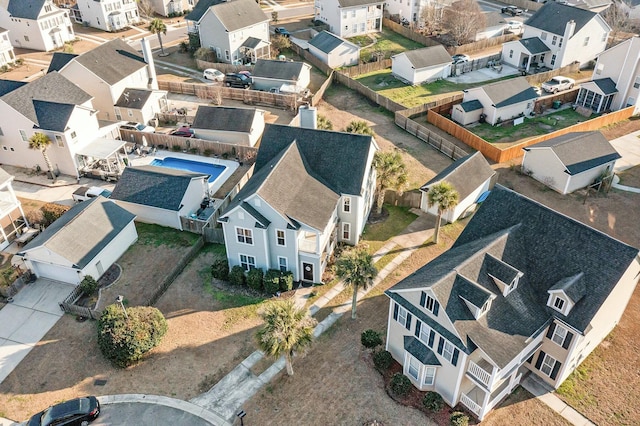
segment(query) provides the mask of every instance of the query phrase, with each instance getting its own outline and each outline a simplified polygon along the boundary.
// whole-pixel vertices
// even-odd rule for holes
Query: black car
[[[48,408],[43,411],[32,416],[28,423],[28,426],[85,426],[97,418],[100,412],[100,406],[96,396],[86,396],[88,397],[79,398],[63,402]]]
[[[236,73],[230,73],[226,75],[224,81],[225,86],[230,87],[241,88],[248,89],[251,85],[251,78],[244,74]]]
[[[289,38],[291,34],[290,33],[286,28],[282,27],[276,27],[274,31],[276,35],[281,35],[285,37]]]
[[[509,14],[512,16],[518,16],[523,14],[524,12],[525,11],[521,9],[516,6],[511,5],[502,8],[501,11],[504,14]]]

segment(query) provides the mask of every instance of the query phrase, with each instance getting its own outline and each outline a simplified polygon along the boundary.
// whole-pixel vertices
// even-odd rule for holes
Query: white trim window
[[[61,135],[56,134],[55,137],[56,142],[58,147],[64,147],[64,143],[63,139]]]
[[[568,330],[561,326],[556,324],[554,332],[551,340],[558,345],[561,346],[564,344],[565,339],[567,335]]]
[[[432,386],[435,382],[436,368],[427,366],[425,368],[423,380],[423,385],[428,386]]]
[[[343,202],[343,212],[346,213],[350,213],[351,211],[351,197],[344,197]]]
[[[407,372],[409,376],[415,378],[413,379],[418,380],[419,376],[420,367],[420,363],[417,359],[410,355],[408,355]]]
[[[350,223],[344,222],[342,224],[342,238],[345,240],[349,240],[350,238]]]
[[[396,303],[395,302],[394,309],[393,318],[408,330],[410,330],[411,326],[412,316],[408,311]]]
[[[550,354],[545,354],[540,370],[542,373],[550,377],[551,377],[553,369],[556,364],[556,359],[549,355]]]
[[[237,241],[239,243],[250,245],[254,245],[253,244],[252,230],[246,228],[236,227],[236,231]]]
[[[446,340],[444,340],[442,356],[450,362],[452,362],[453,355],[454,351],[454,348],[453,344]]]
[[[288,262],[286,257],[283,257],[279,256],[278,258],[279,270],[282,272],[286,272],[288,269]]]
[[[563,312],[564,307],[566,302],[565,301],[562,297],[558,296],[555,296],[553,303],[553,305],[554,309],[559,310],[557,311]]]
[[[277,245],[280,246],[286,246],[285,231],[280,229],[276,229],[276,237]]]
[[[22,140],[25,142],[29,142],[29,138],[27,136],[26,132],[23,130],[19,130],[20,135]]]
[[[254,256],[245,255],[243,254],[239,254],[240,264],[240,265],[245,271],[249,271],[251,269],[256,268],[256,261]]]

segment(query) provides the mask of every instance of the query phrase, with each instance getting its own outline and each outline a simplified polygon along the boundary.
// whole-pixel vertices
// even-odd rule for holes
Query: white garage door
[[[65,268],[55,265],[36,262],[31,262],[34,268],[37,276],[54,280],[68,283],[73,284],[79,284],[78,273],[73,269]]]

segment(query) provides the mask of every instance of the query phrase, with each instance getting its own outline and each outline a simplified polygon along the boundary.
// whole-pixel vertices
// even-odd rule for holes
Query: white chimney
[[[149,76],[148,89],[158,90],[158,84],[152,52],[149,42],[146,37],[141,39],[141,44],[143,56],[145,61],[148,65],[147,67]]]
[[[300,127],[310,129],[317,129],[317,107],[312,107],[308,105],[303,105],[299,107],[300,121]]]

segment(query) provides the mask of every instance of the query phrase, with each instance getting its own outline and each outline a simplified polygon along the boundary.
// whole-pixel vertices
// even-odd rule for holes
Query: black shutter
[[[560,367],[561,367],[562,363],[558,361],[556,361],[556,362],[551,373],[550,378],[553,380],[555,380],[559,371]]]
[[[540,351],[535,367],[536,369],[540,370],[540,368],[543,362],[545,355],[546,355],[544,351]]]
[[[546,335],[546,338],[551,339],[555,330],[556,324],[554,323],[552,323],[549,327],[548,331]]]
[[[439,337],[439,341],[437,350],[438,354],[442,355],[443,350],[444,340],[442,337]]]
[[[399,305],[394,303],[394,309],[393,317],[397,322],[398,316]]]
[[[424,307],[425,305],[426,297],[426,293],[424,291],[421,293],[420,302],[420,306]]]
[[[431,348],[433,348],[435,336],[435,332],[432,330],[430,330],[428,342],[428,346]]]
[[[410,330],[411,326],[412,316],[411,314],[407,312],[406,322],[405,327],[407,330]]]
[[[439,310],[439,304],[434,298],[434,307],[433,311],[434,315],[436,315],[437,317]]]
[[[456,349],[454,349],[452,360],[451,363],[452,361],[453,366],[457,366],[457,363],[459,355],[459,351],[456,347]]]
[[[562,346],[564,349],[568,349],[569,345],[570,346],[572,339],[574,336],[574,334],[568,331]]]
[[[530,364],[531,364],[533,360],[534,356],[534,354],[533,354],[525,361]]]
[[[421,321],[417,320],[416,323],[415,336],[419,338],[421,329]]]

